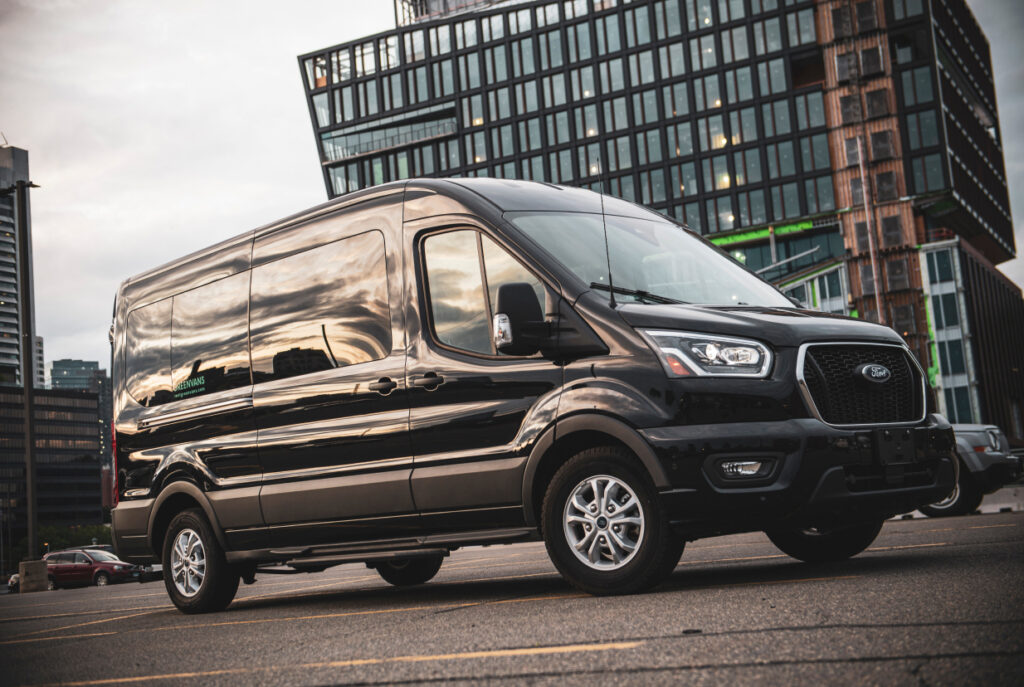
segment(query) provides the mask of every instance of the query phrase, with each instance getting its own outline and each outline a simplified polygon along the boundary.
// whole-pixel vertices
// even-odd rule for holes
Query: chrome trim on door
[[[253,407],[253,401],[252,396],[217,402],[175,411],[145,417],[137,419],[137,428],[140,430],[153,428],[182,421],[201,418],[210,415],[231,411],[248,409]]]
[[[908,347],[902,344],[884,343],[865,341],[829,341],[825,342],[808,342],[800,345],[796,364],[796,377],[801,394],[808,409],[817,420],[829,426],[839,428],[848,428],[890,426],[908,426],[917,424],[923,421],[927,415],[927,393],[924,370]],[[915,420],[892,422],[842,424],[834,424],[826,421],[817,408],[805,379],[804,370],[807,349],[814,346],[876,346],[902,349],[917,370],[920,381],[920,400],[922,408],[922,415]]]

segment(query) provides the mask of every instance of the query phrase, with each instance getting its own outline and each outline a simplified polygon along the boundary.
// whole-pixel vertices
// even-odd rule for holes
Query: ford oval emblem
[[[870,363],[865,363],[857,366],[854,370],[854,375],[872,383],[886,383],[892,376],[892,372],[886,367],[880,364]]]

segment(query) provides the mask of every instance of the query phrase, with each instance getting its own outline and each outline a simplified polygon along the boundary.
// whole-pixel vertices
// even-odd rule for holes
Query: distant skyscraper
[[[52,362],[50,368],[50,381],[52,389],[71,390],[85,390],[98,394],[98,428],[100,444],[100,455],[104,465],[111,464],[111,445],[110,426],[112,418],[112,393],[110,379],[105,369],[99,368],[98,362],[73,359],[60,359]]]
[[[956,422],[993,422],[1024,441],[1024,348],[1005,333],[1024,331],[1022,292],[994,267],[1016,256],[988,42],[964,0],[539,0],[527,1],[397,0],[396,28],[299,57],[327,194],[332,197],[370,186],[417,176],[478,176],[531,179],[599,190],[638,202],[680,220],[807,307],[886,323],[898,331],[919,358],[937,392],[937,409]]]
[[[44,360],[44,338],[41,336],[35,336],[35,347],[33,367],[34,367],[34,387],[41,389],[47,387],[45,363]]]
[[[29,182],[28,151],[0,144],[0,385],[21,385],[21,329],[20,310],[23,300],[20,296],[20,287],[17,256],[17,241],[28,240],[31,256],[31,231],[30,212],[23,218],[18,216],[14,188],[18,181]],[[36,364],[37,379],[41,366]],[[34,310],[31,314],[34,330]]]

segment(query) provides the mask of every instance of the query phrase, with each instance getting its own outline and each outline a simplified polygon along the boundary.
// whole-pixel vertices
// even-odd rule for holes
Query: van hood
[[[616,310],[628,324],[636,328],[678,330],[751,338],[779,346],[797,346],[805,342],[822,341],[864,341],[903,344],[901,337],[890,328],[869,322],[839,315],[797,309],[743,306],[721,306],[676,304],[656,305],[630,303],[621,306]]]

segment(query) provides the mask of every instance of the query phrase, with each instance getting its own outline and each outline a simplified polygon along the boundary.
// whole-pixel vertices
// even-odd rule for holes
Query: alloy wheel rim
[[[178,592],[186,597],[193,597],[199,592],[206,574],[206,561],[204,545],[199,535],[193,529],[184,529],[178,533],[172,545],[171,558],[172,579]]]
[[[636,494],[630,486],[618,478],[608,475],[596,475],[583,480],[572,490],[563,510],[563,530],[570,549],[579,561],[594,570],[609,571],[618,569],[629,563],[636,555],[644,536],[645,526],[645,513]]]
[[[953,491],[943,499],[931,505],[931,508],[944,509],[949,507],[957,501],[959,497],[959,483],[954,485]]]

